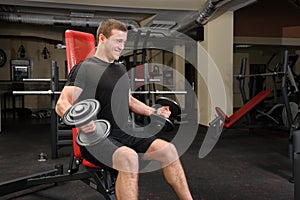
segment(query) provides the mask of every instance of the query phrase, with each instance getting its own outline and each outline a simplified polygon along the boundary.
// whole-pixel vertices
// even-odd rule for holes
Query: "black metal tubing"
[[[242,99],[244,104],[248,101],[247,98],[245,90],[245,82],[246,68],[247,58],[245,57],[243,58],[242,59],[241,67],[240,71],[240,74],[243,76],[241,77],[236,78],[238,79],[240,84],[239,83],[240,92],[241,90]]]
[[[57,122],[57,116],[55,111],[55,107],[57,99],[56,95],[52,94],[51,97],[51,157],[54,159],[58,157],[58,153],[57,136],[57,125],[56,120]],[[57,89],[58,77],[58,72],[57,65],[56,61],[54,61],[52,60],[51,64],[51,68],[50,72],[51,76],[50,83],[50,88],[52,91],[56,91]]]
[[[130,77],[131,91],[134,91],[135,89],[135,80],[136,74],[135,69],[132,69],[136,67],[137,63],[137,52],[138,54],[137,50],[139,41],[141,34],[141,30],[138,30],[137,34],[134,41],[133,58],[133,66],[131,66],[130,71]],[[135,126],[135,116],[134,112],[131,112],[132,126]]]
[[[293,164],[294,172],[294,198],[295,200],[300,199],[300,169],[299,171],[300,167],[300,152],[295,152],[294,155],[294,166]]]
[[[293,131],[293,147],[294,153],[293,151],[292,169],[293,167],[292,173],[292,177],[290,178],[290,182],[294,183],[294,198],[295,200],[300,198],[300,130],[295,130],[297,131]]]
[[[0,183],[0,196],[12,193],[30,188],[36,185],[28,184],[28,180],[30,179],[48,176],[54,176],[58,174],[59,172],[60,171],[58,169],[50,170],[45,172],[39,173],[34,174],[29,176],[26,176],[8,181]]]
[[[287,114],[288,128],[291,129],[293,119],[292,118],[291,107],[290,109],[288,93],[286,84],[287,82],[288,58],[288,53],[287,49],[284,53],[284,59],[283,70],[284,74],[282,78],[282,86],[284,102]],[[292,136],[290,133],[290,137]]]
[[[2,196],[34,187],[45,184],[56,184],[62,182],[81,180],[82,181],[93,189],[99,192],[108,200],[116,200],[114,183],[115,185],[115,174],[109,170],[100,168],[101,169],[88,168],[87,166],[87,171],[74,173],[75,174],[63,174],[63,166],[59,164],[55,169],[44,172],[22,177],[8,181],[0,183],[0,196]]]
[[[151,32],[149,31],[147,31],[146,36],[143,43],[142,54],[142,63],[144,66],[144,87],[145,91],[149,91],[150,89],[148,84],[149,74],[149,68],[147,60],[147,45],[150,35]],[[145,101],[146,105],[150,105],[150,97],[149,93],[146,93],[145,96]],[[147,120],[145,120],[145,123],[147,123]]]
[[[245,84],[246,72],[247,62],[247,58],[245,57],[242,58],[240,73],[241,76],[236,78],[239,80],[239,87],[242,97],[243,104],[246,104],[248,100],[245,89]],[[249,125],[252,125],[254,120],[252,119],[251,112],[248,112],[246,115]]]
[[[79,172],[81,173],[69,174],[65,174],[50,176],[43,176],[35,178],[32,178],[28,179],[28,185],[32,185],[33,186],[45,184],[54,183],[64,182],[68,181],[83,180],[91,178],[91,177],[90,173],[86,172]]]
[[[99,192],[104,196],[106,200],[116,200],[115,187],[115,182],[116,176],[113,169],[103,169],[105,168],[100,169],[96,169],[88,167],[86,167],[88,171],[89,171],[95,182],[95,188],[92,188]]]
[[[71,128],[65,129],[67,128],[60,129],[59,122],[59,118],[56,113],[55,108],[58,96],[57,96],[56,92],[58,92],[59,88],[59,76],[57,62],[52,60],[51,64],[51,68],[50,72],[51,76],[50,81],[50,90],[52,91],[51,98],[51,155],[52,159],[56,159],[58,156],[58,149],[63,146],[72,145],[72,139],[62,139],[61,135],[62,136],[71,136],[68,138],[71,138],[72,134]]]

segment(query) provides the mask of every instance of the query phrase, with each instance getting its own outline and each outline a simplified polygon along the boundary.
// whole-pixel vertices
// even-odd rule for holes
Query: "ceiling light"
[[[246,44],[239,44],[234,46],[237,48],[247,48],[252,47],[252,45]]]

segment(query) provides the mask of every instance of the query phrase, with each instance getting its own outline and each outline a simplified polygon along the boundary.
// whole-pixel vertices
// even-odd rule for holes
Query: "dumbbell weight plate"
[[[75,104],[70,108],[68,109],[64,115],[63,120],[64,124],[66,124],[68,126],[80,126],[84,125],[93,120],[96,119],[96,116],[99,111],[101,107],[99,101],[98,101],[94,99],[86,99]]]
[[[111,130],[111,126],[109,122],[107,120],[99,119],[101,120],[96,120],[94,121],[96,128],[97,129],[93,132],[89,133],[85,133],[81,131],[79,132],[77,136],[76,141],[79,146],[91,146],[96,144],[102,141],[109,136]]]
[[[181,108],[179,104],[175,101],[169,98],[165,97],[161,97],[157,99],[155,103],[157,105],[165,106],[169,106],[170,111],[172,116],[176,116],[181,114]]]
[[[157,130],[166,131],[164,132],[169,132],[173,130],[174,129],[174,125],[169,119],[157,114],[153,114],[151,115],[150,116],[150,127],[155,129]]]

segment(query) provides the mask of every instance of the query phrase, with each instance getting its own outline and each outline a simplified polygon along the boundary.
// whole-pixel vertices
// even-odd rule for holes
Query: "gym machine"
[[[288,63],[286,73],[281,68],[284,66],[281,63],[277,64],[276,70],[270,72],[258,74],[252,74],[246,75],[246,58],[243,58],[241,67],[240,74],[234,75],[239,81],[239,86],[242,97],[243,102],[245,105],[248,101],[247,97],[245,90],[245,77],[254,78],[250,81],[254,84],[251,85],[256,85],[256,78],[262,77],[263,78],[270,76],[272,77],[273,87],[273,100],[274,102],[271,108],[265,109],[261,109],[262,106],[255,108],[255,112],[247,113],[248,126],[252,128],[256,127],[255,121],[260,118],[264,117],[273,123],[269,125],[278,127],[284,125],[284,129],[288,128],[288,120],[286,116],[286,111],[284,103],[278,102],[278,97],[276,83],[276,78],[280,79],[282,83],[285,83],[284,89],[285,88],[289,89],[286,95],[290,98],[291,94],[299,91],[296,83],[295,76],[292,70],[293,66],[298,58],[299,57],[289,53],[288,58]],[[254,91],[256,91],[256,87],[252,87],[255,88],[251,93],[256,95]],[[266,123],[262,124],[265,128]],[[250,93],[249,95],[251,98],[252,96]],[[278,111],[280,113],[278,116]],[[281,114],[283,116],[280,118]],[[283,86],[282,89],[283,92]]]
[[[61,147],[68,146],[72,145],[72,133],[70,128],[65,126],[60,123],[60,120],[57,115],[55,111],[55,107],[57,99],[57,96],[60,95],[59,86],[59,81],[64,82],[67,80],[59,80],[58,69],[58,67],[56,61],[51,61],[51,65],[50,70],[51,78],[49,79],[23,79],[24,82],[50,82],[50,89],[46,91],[13,91],[13,95],[48,95],[51,97],[51,139],[52,137],[51,144],[51,157],[54,159],[58,157],[58,151]]]
[[[227,116],[221,108],[217,107],[216,108],[217,117],[211,122],[199,152],[199,157],[202,158],[206,156],[212,149],[217,142],[221,134],[223,128],[229,128],[258,105],[261,102],[271,94],[271,91],[267,90],[263,90],[251,99],[247,101],[244,105],[230,116]],[[282,74],[282,88],[284,99],[284,106],[286,110],[287,114],[288,127],[289,133],[289,140],[291,141],[292,135],[291,127],[293,127],[293,119],[289,102],[287,87],[286,85],[288,76],[290,76],[288,68],[289,68],[288,57],[288,51],[285,51],[284,56],[283,72],[279,72]],[[289,145],[289,155],[292,155],[293,147],[292,141]],[[239,77],[244,77],[249,75],[239,75]]]
[[[157,76],[161,76],[160,71],[158,66],[153,66],[153,72],[150,72],[149,67],[150,65],[147,59],[147,45],[151,37],[151,33],[149,30],[145,32],[138,30],[134,38],[133,45],[133,53],[131,54],[125,55],[123,59],[127,62],[129,67],[129,60],[132,55],[132,66],[128,69],[131,82],[131,94],[148,105],[153,105],[153,106],[165,98],[164,95],[187,95],[187,91],[177,91],[159,90],[155,89],[155,83],[162,81],[158,78],[154,78],[154,74]],[[172,115],[173,119],[177,123],[182,122],[181,110],[177,116]],[[132,126],[135,126],[135,122],[136,118],[134,113],[131,113]],[[144,118],[142,123],[147,124],[148,123],[148,119]],[[138,55],[141,55],[141,60],[142,61],[138,62]],[[163,96],[157,100],[156,98],[157,95]],[[169,101],[173,101],[172,100],[168,98]],[[154,100],[151,103],[151,99]],[[151,90],[151,85],[153,86]],[[175,103],[179,106],[180,108],[179,104]],[[141,46],[138,45],[141,44]]]

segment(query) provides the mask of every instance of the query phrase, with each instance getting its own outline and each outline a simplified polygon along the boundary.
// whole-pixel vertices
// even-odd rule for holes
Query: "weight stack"
[[[293,136],[294,154],[293,170],[294,176],[294,199],[296,200],[300,199],[300,130],[296,130],[295,132],[294,130]]]

